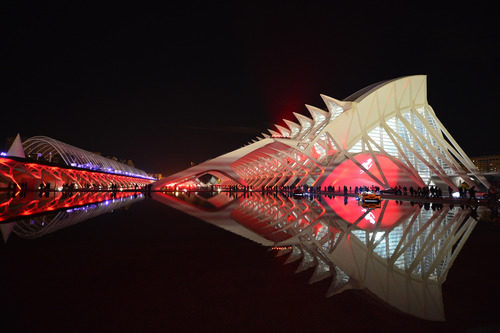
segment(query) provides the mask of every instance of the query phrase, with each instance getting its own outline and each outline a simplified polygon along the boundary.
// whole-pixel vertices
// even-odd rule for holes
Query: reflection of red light
[[[378,182],[351,160],[346,160],[333,170],[323,183],[322,186],[350,186],[353,188],[356,186],[379,186]],[[399,165],[386,156],[381,154],[374,154],[390,187],[394,187],[398,185],[416,188],[418,182],[406,171],[402,165]],[[384,179],[380,173],[372,155],[367,153],[362,153],[354,156],[354,159],[366,169],[381,182],[384,183]]]
[[[344,197],[336,197],[332,198],[324,197],[325,202],[334,210],[337,215],[347,222],[352,224],[361,218],[357,225],[358,228],[366,230],[375,230],[381,213],[384,209],[384,213],[378,229],[387,229],[407,218],[414,209],[408,202],[405,202],[401,205],[395,201],[391,200],[386,200],[382,201],[382,206],[378,209],[369,210],[357,204],[355,198],[349,196],[347,205],[344,204]]]
[[[62,198],[62,193],[55,193],[56,197],[53,199],[49,199],[49,201],[45,198],[38,199],[25,203],[20,206],[20,201],[14,201],[14,197],[8,201],[0,205],[0,208],[6,207],[0,213],[0,222],[18,216],[24,216],[41,213],[49,211],[53,211],[58,209],[84,205],[111,199],[111,194],[107,193],[75,193],[72,197],[64,199]],[[131,193],[120,192],[116,194],[116,198],[121,198],[131,196]],[[8,207],[14,202],[14,207]]]
[[[313,232],[314,234],[318,232],[324,228],[324,226],[319,223],[314,226],[314,230]]]

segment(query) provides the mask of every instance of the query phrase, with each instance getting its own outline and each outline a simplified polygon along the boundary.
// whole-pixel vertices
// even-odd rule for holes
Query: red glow
[[[353,188],[356,186],[367,186],[369,187],[373,185],[382,187],[378,182],[351,160],[346,160],[333,170],[323,183],[322,186],[350,186]],[[417,181],[405,171],[403,166],[397,164],[383,154],[374,154],[377,159],[390,187],[394,187],[398,185],[410,187],[410,186],[417,187]],[[367,153],[362,153],[354,156],[355,160],[362,165],[375,177],[384,184],[384,179],[380,173],[378,168],[371,154]]]
[[[105,190],[110,183],[114,183],[126,189],[134,189],[135,185],[141,186],[152,183],[152,181],[145,179],[126,176],[120,176],[99,172],[57,167],[34,163],[26,163],[7,158],[0,158],[0,182],[3,186],[10,182],[15,184],[20,191],[21,188],[19,184],[23,182],[29,183],[32,189],[36,189],[39,184],[44,184],[51,183],[53,189],[65,183],[67,184],[72,183],[76,184],[80,189],[88,185],[95,186],[102,186]]]

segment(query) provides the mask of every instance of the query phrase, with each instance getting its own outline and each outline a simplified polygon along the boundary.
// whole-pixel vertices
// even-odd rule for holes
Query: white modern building
[[[155,189],[176,186],[193,186],[208,185],[203,180],[210,179],[211,183],[248,185],[258,188],[265,186],[345,186],[377,186],[384,188],[397,186],[420,187],[432,185],[438,186],[447,191],[448,187],[455,191],[462,182],[488,189],[489,184],[437,117],[427,100],[426,75],[416,75],[386,81],[370,85],[341,101],[321,94],[327,110],[305,105],[311,116],[296,114],[296,121],[284,120],[288,127],[278,125],[243,147],[165,178],[155,184]]]

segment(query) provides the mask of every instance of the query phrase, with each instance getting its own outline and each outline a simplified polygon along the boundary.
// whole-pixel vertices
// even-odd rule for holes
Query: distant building
[[[149,176],[154,178],[158,180],[162,179],[163,178],[162,173],[152,173],[154,174],[149,174]]]
[[[473,157],[471,159],[473,163],[474,163],[481,173],[500,173],[500,155],[489,155],[485,156]]]

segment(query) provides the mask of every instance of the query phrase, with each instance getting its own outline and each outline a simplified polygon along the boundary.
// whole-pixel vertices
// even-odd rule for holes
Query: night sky
[[[9,5],[3,4],[2,65],[2,125],[0,149],[6,138],[20,132],[23,138],[35,135],[46,135],[87,150],[133,160],[136,166],[149,172],[171,173],[188,167],[191,160],[197,163],[240,147],[284,117],[293,120],[292,111],[307,114],[304,103],[326,109],[319,95],[324,94],[341,99],[374,82],[414,74],[428,74],[428,100],[445,126],[469,155],[500,153],[496,139],[500,125],[495,116],[497,111],[499,42],[497,10],[479,2],[450,5],[415,3],[411,6],[395,1],[386,3],[338,2],[290,4],[245,4],[217,2],[185,2],[181,5],[153,7],[120,3],[114,6],[91,6],[84,2],[50,6],[16,1]]]

